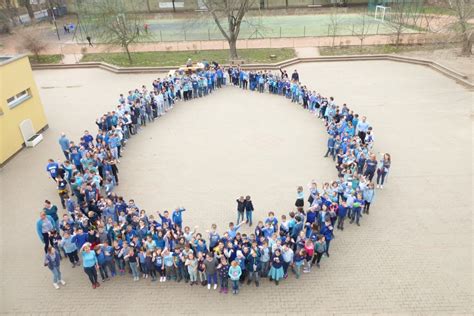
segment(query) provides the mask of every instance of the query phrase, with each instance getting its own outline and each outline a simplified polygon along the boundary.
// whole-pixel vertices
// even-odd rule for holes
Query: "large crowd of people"
[[[382,189],[391,165],[390,154],[373,154],[374,132],[365,117],[361,117],[345,104],[337,104],[333,97],[326,98],[303,85],[296,70],[290,75],[284,70],[274,73],[267,71],[246,71],[238,67],[224,68],[214,64],[209,68],[190,73],[179,72],[154,80],[150,89],[144,85],[119,96],[116,108],[100,116],[96,121],[98,132],[93,136],[87,129],[78,142],[70,141],[65,134],[60,135],[59,144],[65,156],[65,161],[48,160],[46,173],[55,183],[64,213],[60,215],[57,207],[47,199],[36,225],[37,233],[44,245],[45,257],[44,265],[52,271],[54,288],[67,284],[61,276],[60,264],[63,257],[67,257],[73,268],[82,265],[94,289],[100,286],[99,279],[104,282],[116,277],[131,277],[134,281],[185,282],[191,285],[201,285],[227,295],[230,287],[236,295],[245,283],[259,286],[262,278],[267,278],[277,285],[291,274],[298,278],[304,273],[310,273],[313,266],[319,268],[323,257],[330,257],[330,245],[335,236],[335,230],[344,231],[346,220],[360,227],[362,217],[370,214],[370,207],[375,195],[375,184]],[[250,196],[237,198],[237,220],[219,231],[215,223],[206,232],[199,232],[185,225],[183,219],[186,209],[179,206],[171,212],[148,213],[137,205],[133,199],[127,200],[114,192],[114,187],[119,185],[119,163],[127,143],[145,128],[170,112],[177,102],[186,102],[207,96],[224,86],[230,86],[283,96],[321,120],[327,128],[328,136],[326,156],[334,160],[338,176],[334,182],[319,184],[313,179],[306,190],[302,185],[296,188],[295,210],[278,216],[272,210],[257,221],[250,235],[239,231],[243,225],[254,225],[253,215],[254,207]]]

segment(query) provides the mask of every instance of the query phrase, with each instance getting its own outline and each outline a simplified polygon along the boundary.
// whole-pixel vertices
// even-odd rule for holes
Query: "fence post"
[[[184,38],[185,42],[187,39],[186,34],[186,30],[184,30]]]
[[[304,26],[303,38],[304,37],[306,36],[306,26]]]
[[[163,42],[162,34],[162,30],[160,30],[160,41]]]
[[[210,40],[211,39],[210,34],[210,28],[208,28],[208,39]]]

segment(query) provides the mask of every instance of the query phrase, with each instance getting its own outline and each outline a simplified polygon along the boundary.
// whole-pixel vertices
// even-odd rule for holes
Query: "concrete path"
[[[79,53],[80,54],[75,54],[76,53],[72,54],[64,54],[61,62],[64,64],[75,64],[81,61],[83,55]]]
[[[117,104],[118,94],[151,82],[156,77],[163,75],[117,75],[96,69],[36,71],[35,75],[50,125],[43,142],[36,148],[23,151],[0,172],[1,211],[0,313],[135,314],[155,313],[166,314],[325,314],[436,314],[472,313],[472,196],[471,115],[472,93],[440,74],[425,67],[398,63],[378,62],[319,63],[296,65],[303,83],[341,104],[345,102],[358,113],[366,115],[375,129],[376,151],[390,152],[394,160],[386,189],[377,191],[370,215],[363,218],[360,227],[350,225],[331,242],[331,258],[323,258],[322,267],[296,281],[292,275],[277,287],[266,282],[259,288],[244,286],[238,296],[222,295],[204,288],[172,283],[133,282],[130,277],[119,277],[92,291],[82,268],[71,269],[66,262],[62,262],[62,272],[68,284],[58,291],[51,286],[51,274],[43,265],[43,253],[34,226],[44,198],[59,204],[54,184],[47,176],[44,167],[48,158],[61,159],[62,155],[57,140],[62,131],[75,141],[85,129],[96,131],[94,119]],[[176,106],[172,112],[148,127],[130,141],[119,166],[121,182],[117,192],[132,199],[149,213],[182,205],[188,209],[184,215],[185,224],[203,231],[215,222],[221,232],[229,221],[235,220],[235,197],[242,194],[251,194],[256,207],[255,218],[262,219],[270,208],[280,215],[292,209],[297,185],[306,186],[313,177],[320,183],[334,179],[336,174],[333,164],[322,157],[326,142],[326,135],[318,119],[280,97],[241,91],[228,86],[208,98]]]
[[[316,57],[320,56],[319,48],[317,47],[297,47],[299,48],[295,48],[295,50],[297,57],[305,58],[306,57]]]

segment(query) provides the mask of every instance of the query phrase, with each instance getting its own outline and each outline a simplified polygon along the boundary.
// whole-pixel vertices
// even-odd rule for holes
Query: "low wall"
[[[379,55],[365,55],[335,56],[317,57],[301,58],[299,57],[272,64],[243,64],[241,68],[249,70],[257,70],[261,69],[272,70],[276,70],[296,64],[300,63],[315,62],[332,62],[355,61],[380,60],[386,60],[421,65],[426,66],[452,79],[470,89],[474,88],[474,84],[468,81],[468,77],[465,75],[445,66],[431,60],[420,59],[396,55],[389,55],[381,54]],[[33,70],[69,69],[100,68],[114,73],[121,74],[154,73],[167,72],[177,68],[176,66],[172,67],[120,67],[106,63],[100,62],[84,62],[86,63],[68,64],[42,64],[32,65]]]

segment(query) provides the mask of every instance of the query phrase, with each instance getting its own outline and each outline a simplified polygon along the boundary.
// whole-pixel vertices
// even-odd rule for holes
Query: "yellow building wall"
[[[26,119],[31,119],[35,132],[39,131],[47,126],[47,120],[44,111],[34,79],[28,57],[24,56],[17,59],[0,65],[0,165],[2,164],[22,148],[24,141],[19,126],[20,122]],[[10,110],[7,99],[17,94],[26,89],[30,89],[31,97]]]

